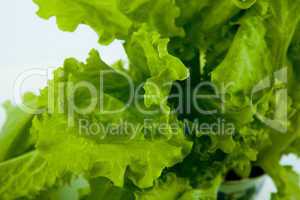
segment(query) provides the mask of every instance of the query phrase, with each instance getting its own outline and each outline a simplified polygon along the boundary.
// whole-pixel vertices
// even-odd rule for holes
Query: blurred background
[[[14,101],[14,83],[19,75],[25,71],[33,69],[40,69],[55,68],[61,66],[65,58],[74,57],[81,61],[85,60],[90,50],[94,48],[99,51],[103,60],[110,64],[119,59],[127,59],[121,46],[121,42],[117,41],[108,46],[100,46],[97,41],[99,37],[91,30],[85,26],[79,26],[75,33],[62,32],[56,27],[56,23],[54,17],[50,20],[45,20],[41,19],[36,15],[37,7],[31,0],[11,0],[3,2],[0,8],[0,22],[1,26],[0,33],[0,102],[2,105],[4,101],[9,100]],[[46,85],[45,77],[34,76],[24,82],[22,91],[29,91],[38,92],[40,88]],[[0,107],[0,126],[2,125],[5,118],[4,108]]]

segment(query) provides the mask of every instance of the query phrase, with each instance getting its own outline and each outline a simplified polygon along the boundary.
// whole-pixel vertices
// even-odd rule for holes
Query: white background
[[[74,57],[82,61],[86,58],[91,48],[95,48],[99,50],[102,58],[109,64],[120,58],[127,59],[122,48],[120,42],[115,42],[108,47],[101,47],[97,42],[97,35],[88,28],[84,26],[80,26],[75,33],[68,33],[59,31],[55,24],[55,18],[47,21],[38,18],[35,14],[37,7],[29,0],[9,0],[2,3],[0,9],[0,93],[0,104],[8,99],[14,101],[13,94],[14,82],[20,73],[35,68],[51,68],[61,66],[65,58],[70,57]],[[24,85],[23,91],[33,91],[38,92],[39,88],[43,87],[46,83],[46,78],[42,77],[34,77],[26,81]],[[293,156],[285,159],[284,163],[293,163],[300,172],[300,165]],[[5,118],[4,108],[0,107],[0,127]],[[269,182],[267,190],[273,190]],[[266,199],[266,197],[262,197],[258,199]]]
[[[75,33],[61,32],[56,26],[54,18],[47,20],[40,19],[35,13],[38,7],[30,0],[9,0],[2,3],[0,9],[0,98],[0,103],[8,99],[14,100],[13,96],[14,82],[22,72],[35,68],[40,68],[44,69],[57,67],[61,66],[65,58],[70,57],[74,57],[84,62],[91,48],[99,49],[102,59],[110,64],[120,58],[127,59],[122,48],[120,42],[115,42],[108,47],[102,47],[97,43],[98,38],[96,34],[86,26],[80,26]],[[37,91],[46,84],[45,78],[36,76],[29,79],[24,83],[23,91]],[[0,126],[4,119],[4,113],[3,108],[0,108]]]

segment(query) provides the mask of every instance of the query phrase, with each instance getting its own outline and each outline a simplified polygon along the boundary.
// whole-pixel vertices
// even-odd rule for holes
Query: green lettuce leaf
[[[154,200],[158,199],[171,200],[181,199],[179,198],[187,191],[191,189],[191,186],[189,185],[189,181],[183,178],[179,178],[174,174],[168,174],[164,179],[158,180],[153,188],[145,190],[140,192],[136,192],[136,200]]]
[[[278,189],[278,193],[273,195],[273,199],[300,199],[299,175],[290,168],[278,165],[283,154],[292,153],[299,155],[300,121],[299,109],[300,105],[299,87],[300,75],[300,29],[299,20],[300,0],[150,0],[33,0],[39,6],[38,15],[45,19],[55,17],[59,28],[64,31],[74,31],[80,25],[87,25],[98,34],[100,43],[107,44],[116,39],[123,40],[124,48],[128,56],[128,68],[121,60],[110,66],[103,62],[97,51],[93,49],[85,63],[72,58],[66,59],[63,65],[54,72],[53,78],[37,97],[29,94],[24,102],[36,108],[44,108],[42,113],[30,114],[10,104],[6,104],[8,119],[0,135],[0,199],[81,199],[85,200],[102,199],[120,200],[125,199],[164,199],[168,200],[216,199],[219,187],[231,174],[241,179],[251,177],[254,168],[258,166],[271,176]],[[212,90],[206,88],[192,95],[190,91],[209,80],[221,90],[217,93],[224,99],[202,99],[198,102],[201,107],[218,110],[215,114],[205,115],[193,106],[186,108],[192,104],[189,100],[201,94],[213,94]],[[235,125],[232,134],[226,136],[214,127],[211,131],[189,130],[187,125],[195,120],[201,124],[209,124],[221,121]],[[174,100],[176,86],[182,86],[181,100]],[[273,127],[284,128],[285,134]]]
[[[130,70],[133,77],[135,77],[135,74],[144,75],[144,77],[139,77],[141,78],[136,81],[141,84],[141,80],[147,79],[147,80],[144,86],[145,92],[144,98],[146,107],[150,107],[153,105],[162,105],[164,109],[168,112],[167,99],[171,90],[172,84],[174,81],[187,79],[189,75],[189,71],[179,59],[173,56],[168,53],[168,47],[167,47],[169,40],[167,39],[160,38],[160,36],[157,32],[153,32],[146,27],[142,27],[138,32],[134,33],[131,39],[125,46],[126,50],[128,53],[129,58],[132,63]],[[135,55],[140,55],[138,57]]]
[[[107,179],[99,177],[100,178],[96,178],[89,181],[91,189],[91,193],[87,196],[82,198],[82,200],[100,200],[104,199],[109,200],[132,200],[134,199],[133,194],[129,191],[125,189],[119,188],[115,186]]]
[[[128,82],[122,80],[121,73],[102,62],[96,50],[91,52],[86,64],[68,58],[63,67],[55,70],[53,80],[49,81],[48,87],[43,90],[37,101],[39,106],[47,108],[49,112],[35,116],[30,127],[31,136],[35,142],[35,148],[34,152],[24,157],[19,157],[9,163],[11,170],[21,168],[20,175],[11,177],[7,175],[3,176],[3,181],[7,182],[6,186],[1,188],[1,195],[5,198],[15,198],[37,193],[42,190],[53,187],[58,181],[63,181],[66,176],[79,176],[83,174],[89,178],[105,177],[112,181],[116,186],[123,187],[125,179],[129,179],[136,186],[140,188],[151,187],[156,179],[159,178],[164,169],[169,168],[182,161],[191,149],[192,143],[185,139],[182,125],[170,114],[161,113],[151,114],[144,114],[132,105],[117,113],[107,113],[105,112],[126,107],[126,99]],[[80,108],[85,108],[92,101],[98,98],[83,87],[74,92],[70,85],[83,82],[84,80],[99,90],[101,81],[106,81],[100,101],[97,105],[103,103],[100,107],[96,107],[88,113],[82,113],[74,111],[74,105]],[[88,128],[90,124],[108,127],[112,124],[122,125],[122,121],[134,126],[129,131],[116,135],[109,129],[100,129],[95,134]],[[179,125],[179,129],[173,130],[169,127],[172,122]],[[156,123],[165,123],[164,131],[160,131]],[[107,69],[110,73],[103,77],[98,74]],[[2,171],[4,173],[7,167],[7,163],[3,163]],[[23,184],[19,180],[22,176],[26,177]],[[120,94],[119,90],[123,90],[125,95]],[[145,120],[150,120],[149,124],[145,124]],[[145,107],[143,100],[140,104]],[[18,183],[23,185],[14,187]],[[83,128],[81,123],[84,119]],[[24,184],[29,182],[33,184]]]
[[[275,69],[280,69],[287,66],[287,52],[290,45],[296,29],[300,18],[297,12],[300,8],[300,1],[298,0],[295,1],[291,0],[274,0],[269,3],[270,8],[269,11],[269,16],[266,21],[266,25],[269,33],[266,38],[267,38],[268,44],[272,54],[272,58],[273,64]]]
[[[33,145],[33,141],[31,139],[29,134],[29,130],[31,125],[31,121],[34,115],[30,113],[25,112],[24,110],[17,106],[13,106],[10,102],[7,102],[3,105],[5,106],[7,119],[0,133],[0,161],[4,161],[18,155],[23,153],[29,149]],[[27,93],[24,97],[24,104],[29,107],[33,109],[37,109],[36,106],[36,98],[32,93]]]
[[[54,185],[58,177],[57,169],[49,167],[45,159],[37,152],[33,151],[16,158],[7,161],[0,164],[0,182],[1,180],[0,197],[2,199],[15,199],[21,197],[31,196],[36,194],[40,191],[50,186]]]
[[[190,143],[182,141],[183,142],[180,146],[181,141],[176,141],[176,138],[170,141],[160,140],[156,140],[138,139],[129,140],[120,138],[103,140],[97,143],[90,139],[80,136],[81,133],[75,128],[68,128],[67,119],[62,116],[44,116],[42,120],[34,119],[33,131],[37,139],[37,148],[48,162],[51,168],[52,164],[54,169],[59,169],[63,172],[71,172],[75,174],[86,171],[91,171],[91,176],[103,176],[108,178],[113,181],[116,186],[123,186],[125,173],[127,174],[128,178],[134,182],[138,186],[143,188],[152,186],[154,180],[159,177],[162,171],[166,167],[170,167],[181,161],[190,147]],[[165,155],[159,152],[160,149],[164,149]],[[45,130],[46,127],[51,130]]]
[[[217,199],[217,194],[219,186],[222,180],[220,176],[215,180],[212,186],[208,188],[193,189],[188,180],[189,179],[178,177],[174,173],[169,173],[164,177],[157,181],[154,187],[146,190],[140,191],[135,193],[137,200],[153,200],[157,199],[174,200],[200,200],[211,199],[209,200]]]
[[[36,196],[30,198],[26,198],[24,199],[33,200],[41,200],[39,199],[48,200],[79,200],[83,198],[85,196],[90,193],[90,186],[88,182],[82,177],[80,177],[73,180],[66,184],[59,183],[53,187],[49,189],[45,190],[41,192]]]
[[[277,193],[272,195],[272,199],[277,200],[281,199],[285,200],[298,199],[300,196],[300,175],[293,171],[292,167],[284,166],[286,167],[275,165],[273,165],[273,167],[272,172],[269,172],[274,180],[277,187],[278,192]]]
[[[208,200],[206,199],[213,200],[217,200],[219,187],[221,183],[222,179],[221,176],[220,176],[215,179],[210,187],[206,188],[198,189],[194,189],[186,192],[178,199],[181,200]]]
[[[147,0],[136,0],[132,1],[124,0],[113,0],[101,1],[95,0],[91,1],[85,0],[68,1],[58,0],[33,0],[39,7],[38,15],[43,18],[48,19],[53,16],[55,16],[57,20],[57,24],[60,29],[64,31],[69,31],[73,32],[79,24],[84,24],[89,26],[99,35],[101,43],[106,44],[110,43],[113,39],[128,39],[129,34],[143,23],[147,23],[151,27],[157,30],[165,36],[180,36],[184,35],[184,31],[175,25],[175,20],[179,15],[179,9],[173,0],[157,0],[153,1]]]
[[[250,93],[253,86],[255,85],[265,78],[273,70],[272,66],[270,62],[270,57],[269,50],[267,44],[265,40],[266,33],[266,29],[263,22],[263,18],[256,16],[252,16],[250,15],[241,20],[239,29],[231,46],[229,51],[224,60],[212,73],[212,81],[219,85],[223,84],[228,87],[227,93],[236,93],[241,92],[245,94]]]
[[[100,35],[100,41],[103,43],[110,43],[113,39],[118,38],[122,39],[126,37],[129,32],[132,25],[132,21],[119,10],[118,5],[116,0],[104,1],[99,1],[95,0],[91,1],[81,0],[72,1],[70,0],[66,1],[58,0],[33,0],[39,7],[38,15],[43,18],[48,19],[53,16],[57,17],[56,18],[58,27],[64,31],[75,31],[78,25],[82,23],[92,27],[95,32]]]

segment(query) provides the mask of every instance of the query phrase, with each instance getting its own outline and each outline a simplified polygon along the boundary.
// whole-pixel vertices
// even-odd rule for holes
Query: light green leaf
[[[189,77],[189,71],[179,59],[173,56],[168,53],[168,47],[167,47],[169,40],[161,38],[157,32],[153,32],[144,25],[138,32],[134,33],[130,41],[126,45],[126,50],[132,63],[131,73],[135,78],[135,74],[143,75],[138,82],[146,78],[147,80],[144,86],[145,92],[144,99],[145,97],[145,104],[148,108],[153,105],[161,105],[165,110],[163,111],[168,111],[167,98],[170,92],[173,82],[177,80],[183,80]]]
[[[96,178],[89,181],[91,189],[91,193],[87,196],[81,199],[84,200],[104,200],[102,199],[109,200],[132,200],[134,199],[133,194],[129,191],[125,189],[120,188],[113,185],[109,180],[105,178],[99,177],[100,178]]]
[[[0,133],[0,161],[3,161],[18,155],[24,153],[24,151],[28,150],[32,144],[31,139],[29,135],[29,130],[31,123],[31,121],[34,115],[23,110],[19,106],[14,106],[9,102],[7,102],[3,105],[5,106],[7,119]],[[29,107],[36,109],[36,98],[33,94],[27,93],[24,98],[24,104]]]
[[[37,151],[33,151],[11,160],[9,160],[0,164],[0,180],[1,184],[0,193],[0,198],[4,200],[17,199],[15,198],[30,196],[37,194],[40,191],[55,184],[60,172],[48,165],[47,161],[43,159],[43,158]]]
[[[169,174],[163,179],[165,180],[158,180],[153,188],[139,192],[136,193],[136,200],[156,200],[156,199],[173,200],[180,199],[180,196],[186,191],[191,189],[191,186],[189,185],[189,181],[183,178],[179,178],[174,174]]]
[[[56,17],[58,27],[64,31],[75,31],[79,24],[84,24],[89,26],[99,35],[101,43],[108,44],[115,39],[127,39],[131,32],[144,23],[146,23],[151,27],[157,30],[165,36],[183,36],[185,31],[175,25],[175,20],[179,15],[179,9],[173,0],[136,0],[132,1],[124,0],[104,0],[106,1],[90,0],[33,0],[39,7],[38,15],[43,18],[48,19],[54,16]]]

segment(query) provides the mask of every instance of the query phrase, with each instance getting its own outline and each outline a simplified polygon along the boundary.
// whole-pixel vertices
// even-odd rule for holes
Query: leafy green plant
[[[56,17],[58,27],[64,31],[75,31],[79,24],[87,25],[99,35],[99,43],[106,45],[115,40],[121,40],[128,57],[128,65],[118,60],[112,67],[103,62],[95,49],[91,51],[85,64],[71,57],[53,73],[53,78],[39,95],[25,94],[23,102],[32,112],[27,112],[6,102],[7,120],[0,135],[0,199],[77,199],[90,200],[99,199],[184,200],[217,199],[218,188],[232,173],[240,179],[252,177],[253,169],[259,167],[275,181],[278,191],[272,198],[292,200],[300,198],[299,176],[291,167],[279,165],[283,155],[300,153],[300,62],[299,58],[300,48],[300,0],[102,0],[33,0],[39,7],[38,15],[43,18]],[[131,125],[126,134],[111,134],[108,129],[99,129],[95,135],[92,126],[98,124],[108,127],[112,124],[121,124],[121,120]],[[201,128],[192,128],[196,123]],[[135,100],[128,103],[128,99]]]

